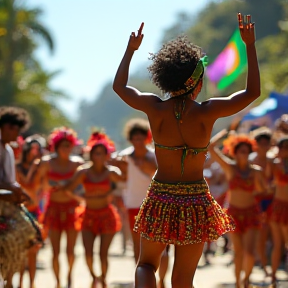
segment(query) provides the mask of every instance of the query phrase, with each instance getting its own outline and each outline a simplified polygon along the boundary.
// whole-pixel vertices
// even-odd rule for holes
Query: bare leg
[[[241,275],[243,260],[243,245],[242,240],[243,242],[242,236],[243,238],[242,234],[238,233],[229,233],[233,245],[234,255],[235,272],[236,284],[236,288],[240,288],[241,286]]]
[[[255,252],[255,245],[258,234],[258,230],[252,229],[250,229],[244,233],[243,238],[244,257],[243,262],[243,270],[245,271],[244,288],[248,287],[249,283],[249,279],[253,269],[255,260],[254,254]]]
[[[93,282],[95,282],[96,278],[96,274],[94,273],[93,264],[93,251],[94,243],[96,236],[93,232],[87,230],[83,230],[82,232],[82,236],[83,244],[85,249],[85,253],[86,261],[89,271],[93,279]]]
[[[52,261],[53,270],[56,280],[56,287],[59,288],[60,288],[60,278],[59,273],[60,275],[59,261],[60,247],[61,231],[54,230],[50,230],[49,236],[52,247],[53,252]]]
[[[271,222],[270,225],[272,234],[273,242],[273,246],[271,258],[272,274],[272,281],[275,282],[276,280],[276,272],[279,266],[281,258],[282,244],[282,238],[281,229],[279,224],[275,222]]]
[[[266,253],[266,244],[268,239],[269,231],[269,226],[266,224],[264,224],[261,228],[258,235],[257,240],[257,250],[260,260],[261,265],[267,277],[268,273],[266,268],[268,261]]]
[[[133,231],[131,231],[133,243],[134,255],[135,263],[137,264],[139,258],[140,250],[140,234]]]
[[[193,288],[193,282],[194,276],[198,263],[203,251],[204,243],[198,243],[200,244],[195,244],[175,246],[175,259],[172,274],[172,288]]]
[[[37,254],[39,250],[40,247],[38,245],[34,245],[33,248],[32,246],[28,252],[28,265],[29,269],[30,283],[30,288],[34,288],[34,283],[36,272],[36,266]]]
[[[106,278],[108,267],[108,251],[113,238],[115,234],[103,234],[101,235],[100,252],[100,257],[102,274],[101,277],[102,287],[105,288],[107,287],[106,282]]]
[[[168,268],[169,260],[169,245],[167,245],[161,256],[161,259],[158,273],[159,275],[159,288],[165,288],[164,281],[165,276]]]
[[[68,230],[66,234],[67,234],[67,247],[66,251],[68,262],[69,268],[68,273],[68,277],[67,281],[68,285],[67,284],[68,288],[70,288],[72,284],[72,271],[75,259],[74,248],[76,243],[78,232],[74,230],[70,229],[72,230]]]
[[[159,266],[160,262],[161,255],[163,251],[166,247],[166,244],[159,243],[157,242],[149,241],[141,237],[140,244],[140,254],[138,263],[136,268],[135,277],[135,288],[156,288],[156,281],[155,274]]]

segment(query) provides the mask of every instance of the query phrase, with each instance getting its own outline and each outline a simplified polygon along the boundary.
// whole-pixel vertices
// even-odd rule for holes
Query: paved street
[[[231,262],[232,258],[231,254],[226,254],[213,257],[210,258],[211,265],[203,265],[205,260],[201,259],[195,278],[195,288],[234,288],[233,265],[226,265]],[[121,235],[117,234],[114,239],[109,252],[109,257],[110,265],[107,280],[109,288],[133,288],[134,271],[135,267],[131,247],[129,247],[125,255],[121,255],[122,250]],[[44,267],[37,270],[36,281],[36,288],[55,288],[55,283],[51,267],[51,248],[49,243],[39,252],[39,260]],[[91,278],[87,269],[84,257],[84,252],[80,236],[76,248],[76,258],[74,270],[74,288],[91,288]],[[264,274],[259,268],[255,267],[252,276],[252,280],[256,287],[268,287],[269,279],[264,279]],[[63,237],[62,246],[62,252],[60,256],[61,266],[61,276],[63,287],[65,287],[66,281],[65,276],[67,272],[67,268],[65,256],[65,237]],[[95,270],[99,276],[98,242],[97,238],[95,245]],[[166,288],[171,288],[170,282],[171,272],[171,264],[169,268],[166,279]],[[288,288],[288,282],[280,281],[277,288]],[[284,280],[286,276],[284,271],[279,270],[277,277]],[[28,277],[25,275],[23,288],[28,288]],[[173,262],[173,249],[170,249],[170,264]],[[14,278],[15,287],[19,287],[17,274]],[[99,288],[102,286],[98,285]]]

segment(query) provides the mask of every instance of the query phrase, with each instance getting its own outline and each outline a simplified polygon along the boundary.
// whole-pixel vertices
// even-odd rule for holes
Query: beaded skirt
[[[209,188],[205,180],[188,183],[174,183],[176,184],[161,183],[153,179],[147,191],[146,197],[143,201],[134,226],[134,231],[141,234],[142,237],[152,241],[168,244],[183,245],[199,243],[216,240],[222,235],[235,229],[234,221],[231,216],[227,215],[222,209],[209,192]]]

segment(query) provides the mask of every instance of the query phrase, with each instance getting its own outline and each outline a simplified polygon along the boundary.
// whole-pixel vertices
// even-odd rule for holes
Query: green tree
[[[57,109],[53,101],[53,97],[63,97],[64,93],[50,89],[50,80],[58,74],[55,72],[46,72],[34,58],[33,53],[38,46],[40,38],[46,44],[51,52],[53,52],[54,45],[51,34],[48,30],[41,22],[42,11],[35,8],[28,8],[19,0],[0,0],[0,105],[12,105],[24,107],[30,112],[33,124],[30,131],[39,132],[47,132],[52,129],[54,125],[66,124],[67,121],[63,114]]]

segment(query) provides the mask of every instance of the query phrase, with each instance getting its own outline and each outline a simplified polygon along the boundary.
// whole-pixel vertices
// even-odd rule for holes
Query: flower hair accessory
[[[257,146],[256,141],[248,136],[244,134],[238,134],[240,135],[234,134],[233,134],[223,141],[223,152],[228,154],[232,157],[235,157],[235,148],[240,144],[246,144],[250,146],[251,146],[252,151],[255,151]]]
[[[173,97],[179,96],[184,94],[194,89],[198,83],[201,78],[203,77],[204,71],[204,67],[206,67],[208,63],[208,58],[209,57],[205,56],[201,58],[200,58],[192,74],[186,81],[184,84],[185,88],[183,88],[179,90],[170,92],[170,95]]]
[[[109,154],[116,151],[115,145],[113,141],[103,132],[95,131],[97,132],[93,132],[87,142],[87,145],[85,150],[88,152],[91,151],[94,146],[99,145],[103,145],[107,150],[108,154]]]
[[[78,140],[77,138],[77,134],[73,129],[65,127],[58,127],[60,128],[55,128],[52,132],[49,137],[48,143],[51,148],[55,148],[60,141],[65,140],[69,141],[72,145],[74,145],[76,144]]]

